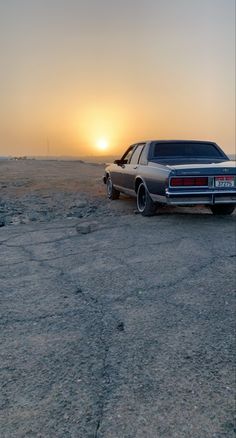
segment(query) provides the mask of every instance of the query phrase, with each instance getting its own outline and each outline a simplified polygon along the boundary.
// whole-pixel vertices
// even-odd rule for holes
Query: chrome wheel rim
[[[111,178],[108,178],[107,181],[107,192],[108,196],[111,196],[112,192],[112,183]]]
[[[139,211],[142,212],[143,212],[146,206],[146,190],[144,185],[142,184],[141,184],[138,189],[137,200],[137,206]]]

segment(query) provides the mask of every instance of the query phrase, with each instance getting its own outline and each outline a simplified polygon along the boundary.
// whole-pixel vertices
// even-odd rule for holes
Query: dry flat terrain
[[[187,209],[165,207],[157,216],[147,218],[134,214],[135,202],[128,198],[110,202],[105,199],[102,181],[103,166],[77,162],[35,161],[0,161],[0,343],[0,438],[232,438],[235,434],[233,415],[235,388],[235,322],[235,214],[229,217],[214,217],[205,208]]]

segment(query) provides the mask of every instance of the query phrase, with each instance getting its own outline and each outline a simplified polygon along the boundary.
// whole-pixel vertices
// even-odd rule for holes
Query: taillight
[[[174,187],[181,186],[183,187],[188,186],[208,186],[208,177],[172,177],[170,181],[170,185]]]

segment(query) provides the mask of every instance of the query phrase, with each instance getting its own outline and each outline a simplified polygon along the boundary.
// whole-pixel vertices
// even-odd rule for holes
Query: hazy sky
[[[109,145],[106,153],[117,153],[133,142],[153,138],[176,138],[207,139],[216,141],[228,152],[235,151],[235,0],[0,0],[0,154],[43,155],[66,155],[97,154],[96,146],[99,139],[106,139]]]

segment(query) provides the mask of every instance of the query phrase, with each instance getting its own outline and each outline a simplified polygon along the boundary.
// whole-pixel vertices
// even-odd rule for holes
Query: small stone
[[[96,222],[85,222],[77,224],[76,229],[78,233],[82,234],[86,234],[90,233],[94,231],[98,228],[98,223]]]
[[[83,201],[79,201],[75,202],[73,206],[77,208],[83,208],[87,207],[87,202]]]
[[[87,234],[91,232],[91,225],[86,223],[82,224],[78,224],[76,227],[76,231],[81,234]]]
[[[117,328],[118,331],[124,331],[124,324],[125,323],[122,322],[118,323],[116,328]]]

